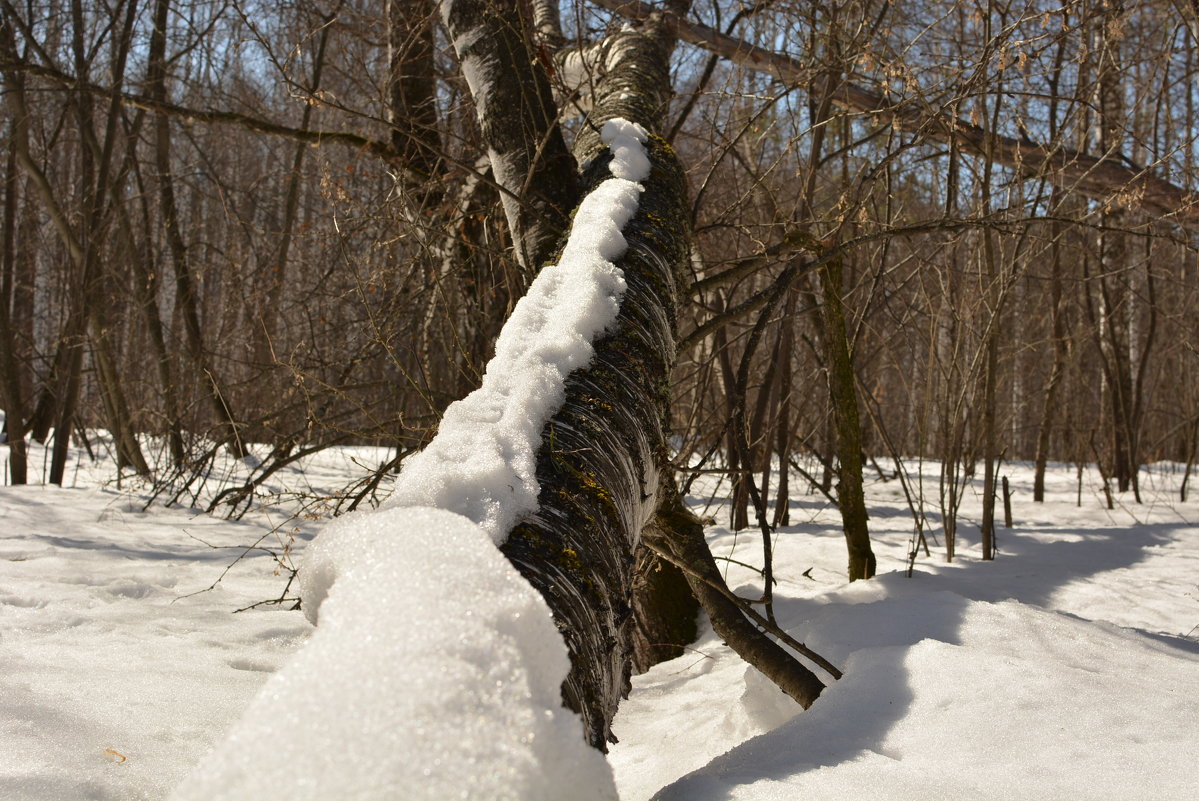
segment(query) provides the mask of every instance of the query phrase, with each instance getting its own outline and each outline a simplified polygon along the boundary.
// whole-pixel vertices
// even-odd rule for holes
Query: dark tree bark
[[[793,389],[792,382],[792,366],[795,293],[789,293],[779,336],[781,345],[776,367],[780,372],[779,379],[780,390],[779,407],[775,446],[780,468],[779,485],[776,491],[775,512],[772,523],[776,527],[790,525],[789,468],[792,447],[791,410]]]
[[[648,531],[642,530],[642,543],[636,548],[633,572],[631,605],[634,621],[632,636],[632,661],[634,671],[640,673],[659,663],[683,655],[686,645],[695,641],[698,635],[697,617],[701,607],[685,575],[680,568],[643,545]]]
[[[646,544],[671,557],[677,564],[686,566],[686,573],[693,591],[710,618],[714,631],[743,658],[774,682],[781,690],[807,710],[814,702],[825,687],[816,675],[794,659],[782,646],[764,635],[744,614],[745,603],[736,600],[727,587],[703,537],[703,526],[687,509],[671,486],[665,495],[654,525],[645,531]],[[813,657],[835,678],[840,678],[840,672],[809,651],[806,656]],[[791,642],[792,648],[803,648],[802,644]]]
[[[1065,372],[1066,360],[1070,347],[1070,342],[1067,336],[1062,284],[1062,227],[1055,223],[1052,228],[1050,292],[1053,358],[1051,369],[1043,391],[1043,401],[1035,447],[1033,501],[1044,502],[1045,477],[1056,410],[1058,390]]]
[[[665,141],[653,136],[647,146],[652,168],[635,218],[624,229],[628,250],[618,264],[628,283],[614,331],[596,343],[591,366],[569,376],[565,404],[547,425],[538,462],[538,479],[542,487],[537,513],[512,531],[502,550],[549,602],[572,656],[572,670],[563,688],[565,703],[581,713],[589,742],[600,748],[615,740],[610,725],[620,700],[627,694],[634,646],[633,587],[634,552],[641,531],[653,517],[663,482],[671,479],[660,470],[666,459],[666,419],[674,351],[675,303],[688,252],[686,192],[678,161]],[[612,59],[593,113],[581,131],[577,148],[587,187],[607,178],[610,158],[598,135],[601,122],[616,116],[652,126],[669,96],[665,43],[640,33],[626,32],[610,48]]]
[[[876,559],[870,543],[862,474],[863,462],[863,440],[851,338],[844,302],[844,261],[839,255],[827,260],[818,273],[820,292],[820,314],[818,320],[825,359],[825,367],[837,447],[837,501],[848,552],[848,577],[850,581],[873,578],[876,571]],[[826,42],[828,66],[812,85],[809,114],[815,125],[803,202],[807,225],[815,218],[815,183],[834,96],[831,89],[841,81],[840,44],[834,35]],[[809,248],[818,255],[829,245],[811,238]]]
[[[749,474],[749,458],[742,448],[742,437],[731,421],[726,430],[726,464],[730,477],[729,527],[735,532],[745,529],[749,524],[748,508],[749,504],[749,482],[753,479]],[[737,415],[740,404],[740,396],[737,388],[738,384],[726,332],[722,327],[716,332],[714,345],[726,398],[728,420],[733,421]]]
[[[1053,222],[1050,228],[1051,243],[1050,264],[1050,291],[1053,358],[1052,366],[1043,391],[1043,399],[1034,456],[1034,477],[1033,502],[1044,502],[1045,478],[1059,386],[1063,377],[1070,346],[1066,331],[1067,327],[1063,293],[1063,244],[1064,228],[1060,222]],[[1048,119],[1050,140],[1057,140],[1059,133],[1059,92],[1067,49],[1064,38],[1057,45],[1052,72],[1049,76],[1050,100]],[[1063,190],[1055,187],[1051,195],[1050,208],[1060,209],[1065,199]]]
[[[16,281],[16,238],[17,168],[15,143],[10,142],[3,178],[3,217],[0,223],[0,325],[0,401],[4,403],[5,418],[4,427],[9,454],[9,477],[12,485],[25,484],[27,480],[27,469],[25,400],[21,388],[21,369],[17,356],[16,338],[10,314]]]
[[[435,179],[440,171],[442,147],[436,99],[435,54],[435,13],[433,0],[388,0],[388,42],[390,71],[389,123],[392,128],[391,138],[394,155],[390,160],[401,168],[405,189],[417,197],[422,203],[430,201],[441,192]]]
[[[876,560],[870,543],[862,477],[862,437],[853,366],[842,298],[842,265],[840,259],[833,259],[821,271],[821,314],[823,323],[827,376],[837,436],[837,495],[848,552],[848,576],[851,581],[874,577],[876,570]]]

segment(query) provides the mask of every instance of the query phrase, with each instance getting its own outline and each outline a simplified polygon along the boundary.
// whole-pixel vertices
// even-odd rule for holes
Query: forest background
[[[1137,465],[1165,457],[1192,465],[1199,441],[1194,258],[1189,205],[1165,209],[1144,186],[1150,176],[1187,188],[1195,184],[1196,15],[1186,3],[918,3],[711,3],[695,3],[694,20],[789,58],[790,81],[681,45],[672,64],[676,97],[666,131],[688,172],[694,230],[693,271],[671,409],[680,466],[716,457],[735,478],[782,455],[783,483],[758,492],[787,496],[787,464],[829,492],[836,463],[836,423],[826,381],[826,326],[805,236],[818,236],[837,249],[865,454],[923,455],[948,465],[938,499],[951,532],[962,473],[984,458],[1098,462],[1118,490],[1135,489]],[[428,438],[444,406],[476,385],[496,333],[528,279],[512,251],[497,188],[489,179],[471,102],[443,35],[419,36],[434,17],[429,3],[286,4],[129,2],[103,6],[4,3],[5,146],[0,351],[12,484],[26,480],[23,438],[107,427],[127,468],[154,475],[175,497],[193,488],[221,445],[273,444],[259,477],[301,454],[335,443],[385,443],[397,449],[391,468]],[[415,148],[396,78],[418,57],[428,64],[436,109],[416,120],[439,150]],[[578,3],[562,15],[571,36],[616,24],[603,8]],[[883,102],[871,112],[838,100],[836,80],[866,89]],[[1076,164],[1073,176],[1020,154],[1015,141]],[[417,191],[398,177],[413,166],[437,181]],[[66,437],[43,472],[61,482]],[[742,438],[728,425],[739,406],[747,417]],[[142,433],[159,434],[163,452],[147,452]],[[946,130],[946,120],[965,121],[977,129]]]
[[[982,458],[1098,463],[1116,491],[1136,490],[1138,465],[1165,458],[1193,465],[1199,438],[1194,212],[1197,18],[1187,2],[1103,3],[694,3],[690,20],[781,58],[783,65],[737,64],[701,47],[679,45],[671,69],[676,94],[664,131],[687,170],[694,237],[691,295],[684,302],[671,408],[678,464],[725,470],[736,480],[782,457],[782,485],[754,490],[786,499],[789,473],[831,491],[837,464],[835,403],[829,390],[827,284],[843,307],[865,454],[921,455],[947,465],[937,499],[951,534],[961,475]],[[499,328],[529,279],[515,256],[468,93],[429,3],[112,3],[3,2],[4,139],[0,361],[12,484],[27,479],[23,440],[64,432],[43,473],[61,482],[66,438],[98,426],[112,431],[121,462],[183,498],[222,448],[264,441],[275,448],[257,475],[331,443],[393,445],[392,468],[429,437],[444,406],[476,385]],[[564,4],[562,18],[569,39],[619,24],[605,4]],[[419,59],[432,105],[414,111],[399,88]],[[806,243],[814,237],[836,253],[840,275],[829,276]],[[215,503],[245,501],[250,486]],[[160,452],[137,438],[154,433]]]
[[[6,109],[0,336],[0,382],[12,485],[29,481],[28,441],[45,443],[42,481],[63,484],[71,444],[110,448],[120,468],[151,483],[155,499],[240,516],[278,471],[330,446],[383,445],[389,453],[341,491],[308,499],[321,516],[375,503],[385,478],[448,426],[447,404],[477,388],[500,328],[555,248],[584,185],[603,172],[598,124],[626,113],[651,131],[641,207],[629,227],[628,292],[602,355],[567,382],[568,399],[540,442],[538,522],[519,521],[504,551],[548,598],[575,660],[564,692],[601,748],[632,658],[644,669],[657,643],[685,644],[688,635],[653,636],[635,581],[654,574],[631,549],[696,569],[678,543],[703,541],[677,500],[705,473],[728,483],[730,529],[762,532],[762,599],[722,599],[713,578],[687,580],[726,640],[713,604],[726,603],[819,664],[773,620],[771,531],[786,525],[797,480],[838,508],[849,549],[849,579],[874,575],[862,473],[898,481],[915,523],[910,560],[939,534],[952,561],[962,500],[982,466],[981,558],[992,559],[1002,463],[1030,461],[1039,501],[1049,460],[1076,465],[1097,464],[1107,505],[1141,501],[1142,466],[1163,459],[1180,464],[1183,502],[1199,445],[1194,256],[1194,59],[1199,27],[1195,4],[836,4],[513,0],[270,5],[130,1],[102,7],[0,0],[0,59]],[[212,489],[230,458],[250,469],[243,482]],[[806,707],[823,684],[783,688]],[[936,482],[926,483],[922,460],[938,465]],[[479,67],[498,52],[503,70]],[[600,605],[572,602],[606,591]]]

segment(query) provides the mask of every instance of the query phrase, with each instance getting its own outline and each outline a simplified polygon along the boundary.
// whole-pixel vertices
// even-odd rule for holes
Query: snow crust
[[[225,574],[223,581],[204,593],[248,544],[260,538],[267,522],[252,515],[253,522],[233,522],[161,507],[143,511],[146,499],[96,487],[113,475],[87,475],[86,453],[79,481],[95,481],[89,488],[0,487],[0,799],[7,801],[128,801],[164,798],[255,695],[264,680],[298,649],[312,628],[299,613],[229,613],[281,593],[272,558],[254,551]]]
[[[1199,723],[1199,600],[1194,577],[1199,566],[1199,503],[1179,504],[1170,472],[1145,475],[1145,484],[1160,483],[1145,505],[1105,510],[1095,493],[1084,493],[1084,508],[1075,508],[1069,468],[1050,474],[1047,503],[1031,504],[1032,469],[1025,465],[1004,466],[1012,472],[1016,528],[998,530],[999,555],[994,563],[979,560],[979,496],[968,496],[959,533],[959,558],[947,565],[936,541],[931,560],[921,555],[911,579],[903,571],[912,523],[896,481],[867,488],[879,575],[868,582],[844,582],[844,543],[835,511],[807,496],[792,500],[791,525],[775,534],[776,614],[781,625],[846,672],[805,712],[729,651],[709,630],[688,654],[637,677],[612,726],[620,741],[609,755],[623,801],[779,801],[838,798],[920,801],[1172,798],[1199,798],[1193,750]],[[751,561],[761,548],[760,536],[713,526],[707,534],[715,555]],[[760,595],[760,576],[730,563],[728,580],[746,596]],[[726,500],[718,496],[708,513],[727,520]],[[703,477],[693,487],[701,497],[713,491]]]
[[[611,770],[598,752],[586,745],[578,716],[562,707],[560,687],[569,670],[568,652],[543,599],[497,550],[520,517],[536,510],[539,487],[535,473],[543,426],[564,401],[566,376],[591,362],[593,340],[615,322],[626,283],[614,263],[628,248],[621,230],[634,215],[650,165],[643,146],[647,134],[638,125],[614,119],[603,126],[602,138],[612,151],[611,174],[580,203],[560,261],[542,270],[503,327],[479,389],[447,408],[433,442],[405,462],[391,497],[381,510],[348,515],[330,524],[308,548],[300,574],[305,615],[320,627],[302,651],[270,680],[208,764],[200,766],[174,799],[387,799],[401,794],[410,799],[615,799]]]
[[[1111,799],[1194,797],[1199,781],[1186,754],[1199,714],[1194,695],[1198,662],[1133,632],[1014,602],[974,602],[950,592],[914,592],[902,574],[891,574],[871,588],[846,588],[811,619],[809,643],[834,657],[845,669],[845,678],[828,688],[816,706],[780,724],[773,720],[735,747],[704,763],[652,794],[655,801],[786,801],[799,798],[920,799],[924,801],[1001,798],[1016,801],[1068,798]],[[699,723],[690,733],[697,737],[728,735]],[[756,686],[758,708],[773,695],[781,707],[777,692]],[[628,787],[621,787],[625,801],[649,797]]]

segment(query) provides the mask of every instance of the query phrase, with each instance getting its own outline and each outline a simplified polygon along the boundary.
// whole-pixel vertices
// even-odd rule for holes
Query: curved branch
[[[647,529],[643,542],[660,556],[678,567],[688,576],[693,590],[710,616],[714,629],[736,652],[770,678],[804,708],[808,708],[825,687],[818,678],[750,624],[746,617],[839,681],[843,673],[828,660],[758,613],[746,600],[739,597],[727,587],[703,537],[701,524],[677,498],[663,507],[655,528]]]

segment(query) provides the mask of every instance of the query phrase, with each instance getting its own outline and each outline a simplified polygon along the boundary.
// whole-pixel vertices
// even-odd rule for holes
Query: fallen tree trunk
[[[767,626],[723,587],[699,525],[681,504],[670,475],[666,434],[675,346],[676,311],[689,250],[688,202],[682,170],[669,144],[644,129],[656,122],[669,97],[667,37],[654,27],[613,33],[595,107],[575,142],[587,192],[555,261],[540,273],[503,328],[480,388],[447,409],[437,435],[424,451],[407,459],[385,510],[340,517],[307,550],[300,576],[305,614],[320,625],[310,644],[275,676],[219,752],[223,774],[196,778],[179,798],[211,798],[214,785],[248,798],[292,793],[294,764],[318,765],[320,788],[382,787],[473,788],[477,797],[495,797],[513,770],[512,797],[561,798],[572,775],[582,779],[575,797],[615,795],[593,769],[603,762],[579,741],[577,723],[558,706],[558,695],[581,715],[586,742],[605,751],[617,706],[629,687],[633,621],[635,550],[645,529],[660,554],[683,570],[692,591],[707,601],[714,624],[730,645],[806,707],[818,696],[823,683],[760,630]],[[327,754],[391,742],[372,774],[328,763]],[[287,751],[277,753],[271,731],[287,718]],[[780,630],[771,630],[794,650],[839,673]],[[411,677],[396,665],[415,665]]]
[[[745,618],[736,604],[712,586],[720,578],[695,517],[687,515],[674,487],[666,439],[671,374],[676,350],[676,304],[685,283],[689,241],[688,205],[683,173],[671,146],[652,133],[645,143],[649,164],[636,214],[623,231],[628,250],[617,263],[627,283],[617,319],[608,336],[597,342],[590,366],[569,375],[564,405],[545,426],[536,471],[541,490],[536,511],[513,530],[501,549],[548,602],[571,653],[572,669],[563,687],[564,702],[581,714],[589,742],[603,750],[612,741],[611,720],[628,689],[631,661],[638,645],[636,623],[641,616],[655,616],[668,625],[695,613],[680,597],[678,585],[663,584],[639,599],[648,609],[634,610],[634,559],[642,532],[648,533],[657,552],[683,571],[687,583],[729,645],[806,709],[824,688],[819,679]],[[610,158],[597,135],[603,122],[616,116],[655,127],[669,97],[668,70],[669,32],[652,24],[647,29],[618,31],[606,42],[603,75],[594,93],[594,111],[587,119],[575,148],[590,187],[607,175]],[[649,563],[643,555],[635,561],[644,570]],[[654,610],[666,597],[670,608]]]
[[[501,549],[548,601],[572,656],[572,671],[563,688],[565,703],[582,715],[588,740],[598,748],[615,741],[609,726],[621,699],[627,694],[634,646],[632,600],[634,553],[640,533],[656,512],[662,479],[659,468],[666,455],[666,425],[675,342],[677,289],[688,254],[687,195],[681,170],[672,149],[659,137],[649,136],[645,146],[650,165],[635,215],[622,231],[628,248],[618,263],[626,284],[616,324],[596,345],[591,365],[569,376],[564,404],[545,427],[536,472],[541,489],[536,513],[514,529]],[[609,61],[594,114],[587,118],[575,149],[589,188],[608,177],[610,156],[597,135],[604,122],[616,116],[653,125],[668,95],[666,49],[643,32],[624,32],[608,49]]]

